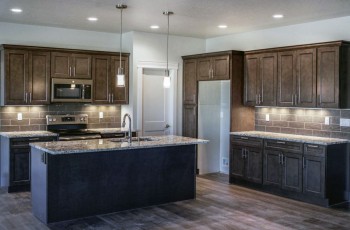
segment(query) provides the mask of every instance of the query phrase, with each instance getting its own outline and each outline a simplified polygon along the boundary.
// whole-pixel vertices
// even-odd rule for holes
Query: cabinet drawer
[[[309,155],[314,156],[325,157],[326,153],[326,147],[322,145],[312,144],[305,144],[304,147],[304,155]]]
[[[256,147],[261,148],[263,144],[263,139],[250,137],[244,136],[231,136],[231,143],[234,144],[238,144],[248,146]]]
[[[284,151],[288,152],[299,153],[301,154],[303,150],[303,145],[302,143],[286,141],[274,140],[265,140],[265,145],[263,146],[267,149]]]

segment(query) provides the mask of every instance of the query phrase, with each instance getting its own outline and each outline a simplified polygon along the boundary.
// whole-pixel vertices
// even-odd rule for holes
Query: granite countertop
[[[93,129],[87,129],[90,131],[100,132],[102,134],[117,133],[121,133],[128,132],[128,129],[126,128],[97,128]],[[138,130],[132,130],[132,132],[138,132]]]
[[[57,135],[57,134],[52,132],[46,131],[18,131],[14,132],[0,132],[0,135],[4,137],[13,138],[17,138],[34,137],[39,137],[46,136],[44,137],[51,136],[56,137]]]
[[[344,143],[348,143],[350,141],[346,139],[328,138],[311,136],[297,135],[291,134],[275,133],[271,132],[253,131],[246,131],[244,132],[232,132],[229,134],[234,135],[235,135],[251,137],[280,140],[286,141],[290,141],[306,143],[323,145],[327,145]]]
[[[46,142],[30,143],[31,146],[51,154],[70,154],[75,153],[94,152],[109,151],[122,150],[144,148],[152,148],[170,146],[185,145],[207,143],[207,140],[197,139],[185,137],[177,136],[150,136],[145,138],[151,138],[153,141],[139,141],[135,140],[130,144],[127,142],[121,142],[120,139],[96,139],[90,140],[68,141],[50,142]]]

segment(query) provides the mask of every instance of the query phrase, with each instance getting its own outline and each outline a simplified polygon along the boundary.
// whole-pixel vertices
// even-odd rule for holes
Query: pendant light
[[[122,35],[123,31],[122,22],[123,15],[122,17],[123,10],[127,8],[127,5],[121,4],[117,4],[116,7],[118,10],[119,8],[121,12],[120,17],[121,15],[120,26],[120,56],[119,65],[116,77],[116,86],[119,87],[125,87],[125,77],[124,70],[122,67],[121,61],[122,43]]]
[[[163,82],[163,87],[166,88],[170,88],[170,77],[168,65],[169,65],[169,33],[169,19],[170,15],[175,14],[171,11],[164,11],[162,14],[167,16],[167,50],[166,54],[167,58],[167,64],[165,72],[165,74]]]

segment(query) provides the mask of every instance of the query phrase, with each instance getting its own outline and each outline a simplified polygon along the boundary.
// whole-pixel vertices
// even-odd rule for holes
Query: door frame
[[[144,69],[163,69],[165,70],[167,66],[167,62],[156,62],[142,61],[137,63],[137,121],[137,125],[139,133],[143,133],[143,77]],[[171,82],[170,89],[169,87],[170,92],[169,97],[170,95],[169,101],[171,101],[172,105],[170,108],[169,114],[170,118],[169,123],[171,123],[170,131],[174,136],[177,132],[177,123],[176,125],[177,117],[176,107],[177,103],[177,93],[178,63],[169,63],[168,65]]]

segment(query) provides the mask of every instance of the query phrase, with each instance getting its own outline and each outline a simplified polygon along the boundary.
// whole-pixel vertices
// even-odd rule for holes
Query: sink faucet
[[[123,118],[122,126],[124,129],[126,124],[125,120],[127,116],[128,117],[129,123],[128,139],[128,143],[131,143],[132,142],[132,138],[131,123],[131,116],[127,113],[126,113]]]

